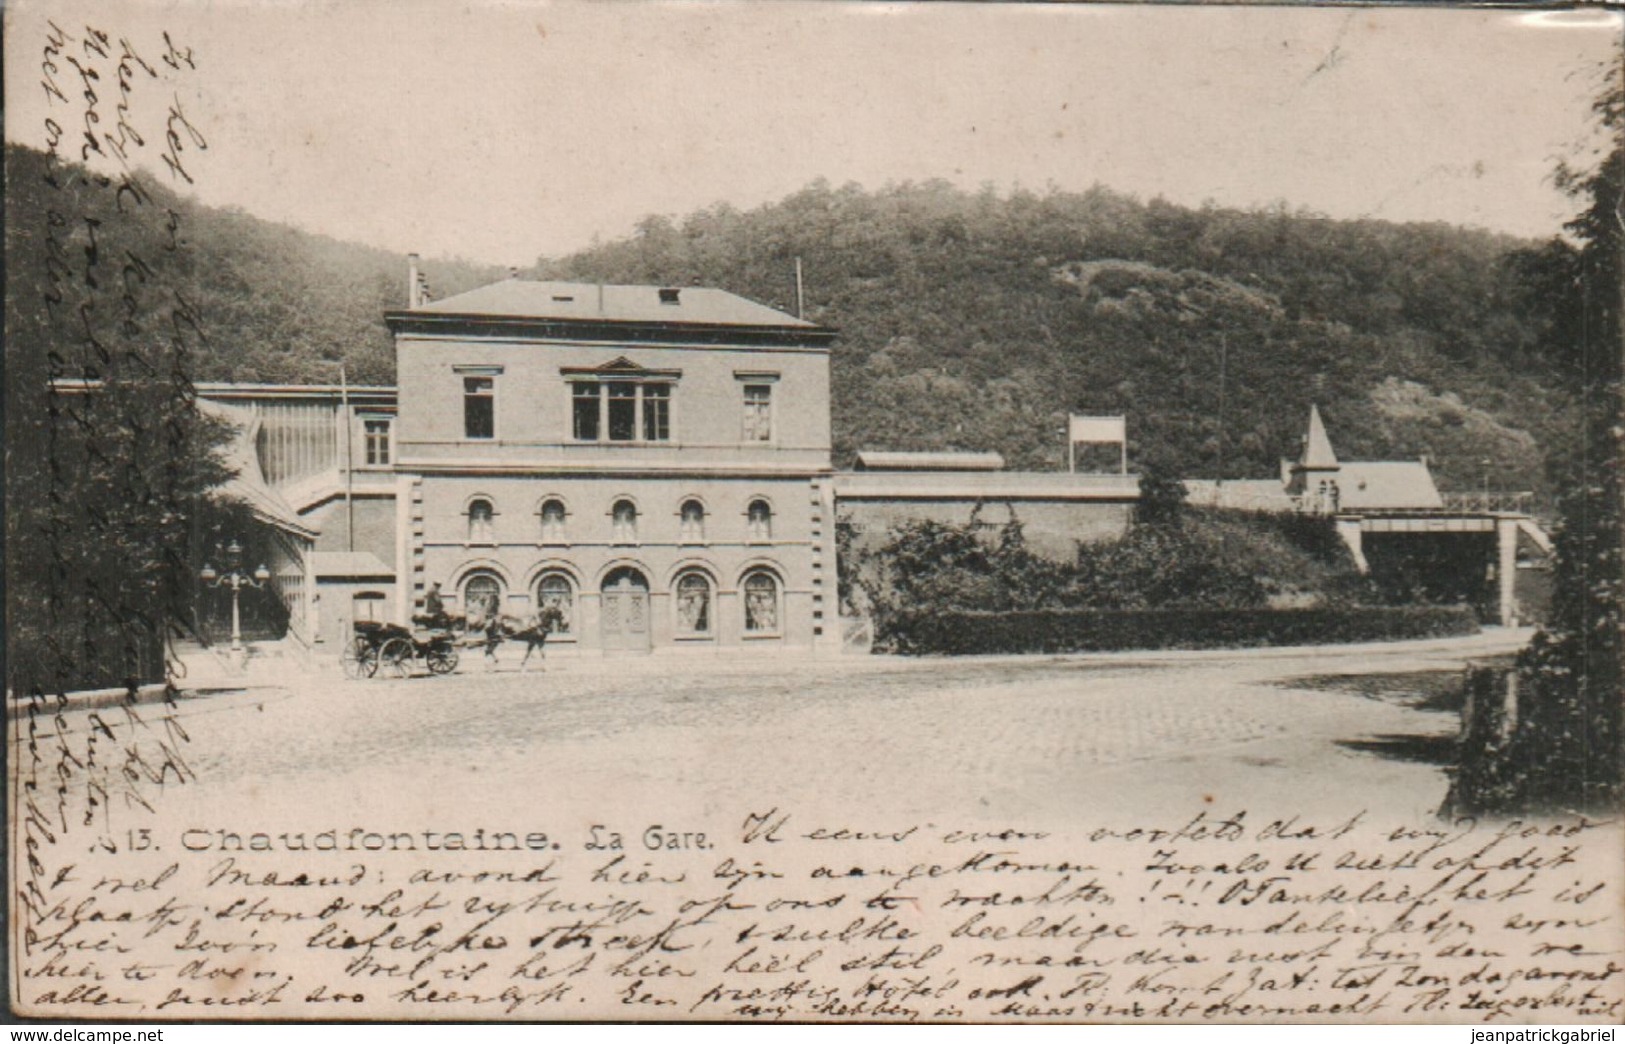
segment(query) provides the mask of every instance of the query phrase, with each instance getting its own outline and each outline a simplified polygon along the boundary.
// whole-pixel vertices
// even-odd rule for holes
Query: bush
[[[1268,645],[1325,644],[1456,636],[1478,631],[1477,617],[1468,607],[1366,607],[1335,609],[1251,609],[1045,610],[998,612],[903,611],[890,614],[877,623],[876,649],[911,655],[964,655],[1029,653],[1059,653],[1137,649],[1214,648]]]
[[[1074,563],[1056,563],[1029,552],[1017,523],[996,532],[929,521],[911,522],[892,529],[883,545],[860,551],[851,532],[838,528],[843,603],[871,614],[880,625],[889,614],[922,609],[951,612],[1005,612],[1050,609],[1132,610],[1166,608],[1251,609],[1357,604],[1369,592],[1328,520],[1291,518],[1187,508],[1157,524],[1136,524],[1118,540],[1080,545]]]
[[[1541,634],[1520,655],[1514,669],[1472,669],[1468,675],[1469,702],[1464,712],[1459,761],[1445,810],[1448,815],[1503,816],[1526,814],[1569,814],[1581,810],[1617,808],[1620,800],[1617,736],[1607,721],[1599,721],[1598,704],[1618,701],[1617,688],[1612,701],[1597,698],[1592,688],[1595,680],[1574,669],[1582,661],[1569,640]]]

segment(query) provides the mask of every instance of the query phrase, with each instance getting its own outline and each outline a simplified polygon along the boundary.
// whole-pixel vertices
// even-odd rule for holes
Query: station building
[[[615,652],[664,647],[815,646],[834,613],[829,348],[835,332],[717,289],[509,281],[385,315],[396,342],[399,410],[395,431],[397,605],[420,604],[430,583],[440,582],[449,606],[465,608],[493,599],[516,616],[550,605],[564,612],[562,641]]]
[[[843,644],[837,592],[836,519],[870,543],[901,522],[926,519],[997,528],[1019,521],[1038,552],[1067,561],[1080,540],[1110,539],[1127,530],[1138,495],[1137,476],[1007,472],[996,454],[863,453],[856,471],[834,472],[831,453],[830,352],[836,331],[718,289],[506,280],[441,300],[429,300],[414,264],[406,308],[384,314],[396,348],[397,386],[199,384],[200,399],[239,426],[232,456],[239,473],[226,493],[253,503],[269,534],[271,586],[288,636],[306,647],[336,649],[360,619],[408,623],[436,583],[448,609],[460,613],[494,604],[518,618],[555,606],[566,621],[553,642],[580,652],[838,650]]]

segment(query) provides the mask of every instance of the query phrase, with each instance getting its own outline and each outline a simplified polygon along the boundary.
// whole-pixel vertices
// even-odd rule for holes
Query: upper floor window
[[[465,437],[471,439],[494,439],[494,379],[489,376],[464,377],[464,409]]]
[[[600,399],[600,385],[596,382],[582,382],[572,385],[573,427],[573,435],[575,439],[583,441],[597,441],[599,437],[601,404]]]
[[[579,381],[572,384],[572,434],[577,441],[644,442],[663,442],[671,440],[671,411],[672,385],[666,381],[612,380],[608,381]]]
[[[642,395],[643,440],[648,441],[668,441],[670,437],[670,416],[671,386],[667,384],[656,384],[651,383],[639,385]]]
[[[566,510],[563,501],[556,498],[550,498],[543,503],[540,510],[541,526],[541,538],[544,543],[566,543]]]
[[[699,500],[690,499],[682,503],[680,511],[680,541],[684,543],[700,543],[704,542],[705,510],[703,505]]]
[[[747,513],[748,539],[753,542],[764,542],[772,539],[772,510],[768,502],[759,498],[750,502]]]
[[[491,501],[481,498],[470,502],[468,509],[468,542],[483,544],[494,542],[494,509]]]
[[[772,384],[747,384],[743,386],[744,398],[743,439],[747,442],[768,442],[772,440]]]
[[[363,420],[364,438],[364,458],[367,466],[385,466],[391,464],[391,421],[386,418],[367,418]]]
[[[636,426],[638,386],[627,382],[615,382],[608,385],[608,437],[610,441],[633,441],[636,437]]]
[[[613,538],[616,543],[628,544],[637,542],[637,508],[631,500],[622,499],[615,502],[612,509],[612,520]]]

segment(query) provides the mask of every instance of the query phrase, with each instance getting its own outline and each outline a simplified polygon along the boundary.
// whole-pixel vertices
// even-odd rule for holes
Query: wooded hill
[[[806,318],[841,329],[833,359],[835,437],[839,464],[860,448],[997,450],[1016,468],[1064,468],[1066,413],[1128,414],[1131,463],[1189,477],[1265,477],[1296,447],[1311,401],[1320,405],[1339,453],[1352,460],[1430,456],[1444,487],[1480,489],[1488,462],[1493,487],[1545,490],[1544,457],[1572,440],[1573,413],[1558,360],[1541,355],[1552,322],[1539,280],[1554,247],[1446,226],[1337,221],[1286,210],[1192,209],[1096,189],[1082,193],[969,193],[943,183],[908,184],[872,191],[817,182],[779,202],[746,212],[720,205],[682,219],[646,218],[631,237],[560,259],[541,258],[529,277],[716,286],[794,311],[794,258],[804,259]],[[196,379],[333,382],[343,361],[353,382],[392,382],[394,361],[380,313],[405,301],[405,256],[175,199],[156,187],[187,238],[183,277],[210,336],[209,349],[196,360]],[[7,146],[7,189],[14,214],[42,205],[43,156]],[[506,276],[499,267],[431,259],[423,264],[438,297]],[[15,239],[7,253],[14,271],[45,262]]]
[[[1448,226],[1335,220],[1286,211],[1197,210],[1096,189],[1083,193],[967,193],[943,183],[907,184],[874,191],[816,183],[780,202],[744,213],[721,205],[681,220],[647,218],[630,238],[537,266],[546,277],[627,282],[698,281],[794,310],[794,258],[804,259],[806,318],[841,328],[833,363],[835,444],[843,462],[858,448],[998,450],[1014,468],[1064,469],[1067,412],[1128,415],[1131,463],[1190,477],[1264,477],[1277,473],[1279,456],[1295,454],[1311,402],[1319,403],[1339,453],[1349,459],[1432,458],[1442,486],[1481,489],[1486,459],[1496,489],[1543,489],[1546,450],[1575,436],[1559,364],[1540,353],[1550,318],[1536,278],[1550,261],[1539,244]]]
[[[257,218],[241,210],[206,207],[179,198],[156,176],[142,179],[154,201],[152,209],[176,211],[177,249],[168,249],[166,229],[156,225],[132,246],[146,257],[163,259],[166,284],[178,286],[202,319],[210,344],[195,360],[194,380],[337,383],[342,362],[352,383],[388,384],[394,381],[393,345],[382,321],[382,311],[406,306],[406,256],[337,240]],[[39,222],[28,217],[62,205],[61,195],[46,185],[47,158],[40,152],[9,143],[6,147],[8,263],[13,281],[29,286],[43,281],[47,253],[30,247],[27,237]],[[427,261],[437,295],[460,292],[506,276],[506,268],[449,260]],[[112,224],[113,193],[97,190],[76,166],[82,185],[67,189],[83,214]],[[64,233],[71,247],[89,244],[83,226]]]

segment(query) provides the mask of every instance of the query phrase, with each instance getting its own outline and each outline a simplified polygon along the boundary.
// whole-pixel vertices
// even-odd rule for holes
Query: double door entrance
[[[649,582],[639,570],[624,566],[606,576],[601,591],[600,623],[603,648],[607,651],[638,652],[649,651],[651,644]]]

